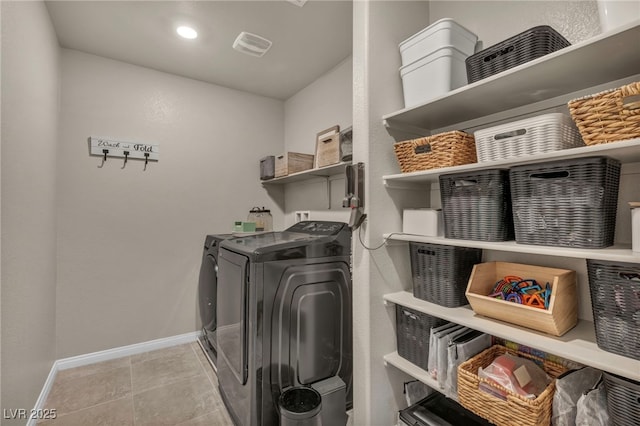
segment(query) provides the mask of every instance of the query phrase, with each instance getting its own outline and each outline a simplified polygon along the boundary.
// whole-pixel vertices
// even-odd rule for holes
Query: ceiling
[[[352,1],[310,0],[302,7],[280,0],[236,1],[47,1],[47,7],[61,46],[149,68],[278,99],[287,99],[348,57],[352,51]],[[232,44],[242,30],[271,40],[273,44],[268,52],[261,58],[246,55],[233,49]],[[177,37],[175,30],[178,25],[190,25],[198,31],[198,38],[193,41]]]

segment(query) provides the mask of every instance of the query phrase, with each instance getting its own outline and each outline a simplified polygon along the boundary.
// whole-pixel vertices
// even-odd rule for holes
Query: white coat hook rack
[[[102,157],[102,163],[97,167],[101,168],[104,167],[108,157],[115,157],[124,158],[124,163],[121,169],[125,169],[128,159],[137,159],[144,160],[144,166],[143,170],[146,170],[149,161],[159,161],[159,144],[148,144],[135,142],[121,141],[104,138],[89,137],[90,151],[90,155]]]

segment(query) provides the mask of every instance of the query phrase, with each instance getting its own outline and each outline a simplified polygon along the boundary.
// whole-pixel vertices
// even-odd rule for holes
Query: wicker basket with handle
[[[426,137],[400,142],[394,144],[394,150],[402,172],[405,173],[466,164],[477,162],[475,142],[474,136],[461,131],[451,131]]]
[[[553,396],[555,389],[555,379],[568,369],[562,365],[499,345],[495,345],[463,363],[458,367],[458,395],[460,404],[471,411],[499,426],[539,426],[551,424]],[[535,362],[544,369],[546,373],[554,379],[536,399],[529,399],[512,393],[493,382],[478,377],[478,368],[485,368],[491,364],[495,358],[506,353],[529,359]],[[507,394],[508,399],[504,400],[478,389],[480,381]]]
[[[586,145],[594,145],[630,139],[640,137],[640,86],[640,82],[636,82],[611,90],[573,100],[568,103],[570,113],[578,128]]]

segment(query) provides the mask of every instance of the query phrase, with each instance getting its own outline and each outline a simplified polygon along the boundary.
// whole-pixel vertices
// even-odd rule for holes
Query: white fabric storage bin
[[[400,68],[400,72],[402,79],[405,108],[409,108],[445,94],[452,90],[465,85],[467,80],[465,60],[467,56],[454,48],[442,48],[417,61]]]
[[[444,234],[442,211],[438,209],[407,209],[403,210],[403,233],[428,236],[443,236]]]
[[[550,113],[476,131],[474,135],[476,143],[478,162],[486,162],[549,152],[581,146],[585,145],[575,125],[569,116],[561,113]]]
[[[459,24],[450,18],[441,19],[400,43],[399,46],[403,66],[408,65],[441,48],[446,47],[455,48],[468,56],[473,55],[478,38],[477,35]]]

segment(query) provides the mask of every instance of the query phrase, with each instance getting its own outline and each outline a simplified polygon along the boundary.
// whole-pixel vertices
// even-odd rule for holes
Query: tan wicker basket
[[[570,101],[568,104],[571,115],[579,130],[586,145],[594,145],[630,139],[640,138],[640,101],[634,101],[626,98],[640,95],[640,82],[635,82],[622,87]]]
[[[461,405],[498,426],[542,426],[551,424],[553,396],[555,389],[555,378],[564,373],[567,369],[559,364],[498,345],[494,345],[460,365],[458,369],[458,397]],[[509,392],[506,401],[478,389],[480,381],[504,392],[509,391],[494,383],[480,378],[477,374],[480,367],[485,368],[491,364],[495,358],[506,353],[526,358],[534,361],[544,369],[546,373],[554,379],[536,399],[531,400]]]
[[[477,162],[475,142],[473,135],[468,134],[460,131],[451,131],[426,137],[400,142],[394,144],[394,150],[402,172],[405,173],[466,164]]]

